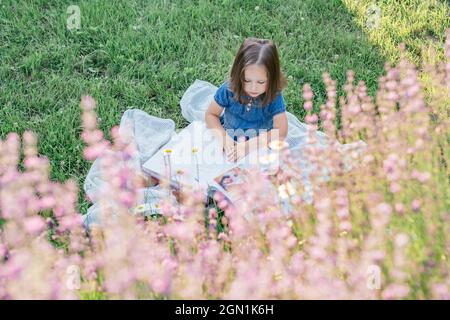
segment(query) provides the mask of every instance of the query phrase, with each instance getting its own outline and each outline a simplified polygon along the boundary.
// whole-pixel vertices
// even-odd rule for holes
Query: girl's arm
[[[287,136],[288,130],[288,123],[287,119],[286,112],[283,112],[278,114],[273,117],[273,129],[268,132],[269,136],[273,130],[278,130],[278,136],[274,136],[274,140],[285,140]],[[270,143],[270,142],[271,141],[267,142]]]
[[[257,145],[258,149],[262,147],[268,147],[271,141],[278,140],[285,140],[287,135],[288,129],[288,123],[287,119],[286,112],[283,112],[278,114],[273,117],[273,129],[268,131],[267,133],[262,133],[255,137],[248,140],[247,142],[250,146],[256,144],[255,142],[251,143],[250,140],[257,140],[258,144]]]
[[[205,120],[207,128],[213,129],[212,131],[215,136],[219,139],[220,143],[222,143],[222,148],[226,153],[230,161],[235,156],[236,152],[235,143],[233,139],[227,134],[220,122],[220,116],[224,108],[217,104],[217,102],[213,99],[207,110],[205,114]]]
[[[224,139],[227,134],[226,133],[223,127],[220,122],[220,116],[224,108],[217,104],[218,103],[213,99],[208,108],[205,114],[205,120],[207,128],[214,129],[216,129],[214,131],[218,132],[220,138]]]

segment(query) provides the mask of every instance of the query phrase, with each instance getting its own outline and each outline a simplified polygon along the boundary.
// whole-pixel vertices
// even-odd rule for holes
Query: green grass
[[[391,0],[341,0],[355,16],[355,20],[358,24],[367,34],[370,41],[378,46],[390,62],[397,62],[401,56],[398,48],[401,42],[405,43],[407,57],[413,61],[418,66],[427,61],[432,62],[436,60],[442,60],[444,55],[443,45],[445,41],[445,36],[446,29],[450,27],[450,9],[447,2],[442,0],[407,0],[403,1]],[[369,28],[367,23],[370,18],[368,14],[369,7],[375,5],[379,8],[380,18],[380,22],[378,26],[374,28]],[[432,49],[437,52],[436,58],[431,56]]]
[[[28,0],[19,2],[0,0],[0,138],[4,139],[12,131],[20,133],[31,129],[39,136],[39,152],[51,159],[51,179],[63,181],[73,177],[81,186],[91,164],[82,158],[82,149],[79,100],[83,94],[91,94],[97,101],[101,128],[107,135],[112,127],[118,124],[124,111],[130,108],[139,108],[155,116],[174,119],[178,130],[187,125],[180,112],[179,102],[183,93],[195,79],[203,79],[219,86],[226,78],[236,51],[244,38],[249,36],[273,39],[278,46],[283,70],[288,77],[289,84],[284,93],[288,110],[303,120],[301,89],[304,83],[310,83],[315,93],[315,111],[326,98],[321,74],[328,71],[337,82],[341,94],[346,71],[350,69],[355,71],[357,81],[364,79],[372,96],[376,91],[378,78],[383,72],[384,61],[398,62],[398,44],[406,42],[408,56],[417,63],[431,59],[428,49],[435,49],[441,58],[445,29],[450,26],[449,1],[339,0],[166,1],[158,0],[114,1],[107,0],[77,1],[81,11],[81,30],[71,31],[66,29],[67,9],[71,1]],[[431,252],[435,261],[449,259],[445,249],[445,233],[443,222],[434,245],[427,235],[426,222],[421,214],[407,219],[394,218],[393,231],[402,230],[413,236],[412,253],[416,262],[425,265]],[[369,30],[365,27],[367,6],[373,3],[379,5],[383,12],[381,28]],[[414,279],[414,297],[427,296],[427,282],[433,275],[429,270]],[[81,294],[84,299],[104,299],[103,293],[94,291]],[[79,207],[83,214],[88,205],[80,189]],[[442,202],[442,210],[433,214],[437,222],[448,205]],[[220,232],[223,227],[220,222],[217,227]],[[441,190],[433,194],[446,194]],[[4,222],[0,218],[0,229]]]
[[[106,133],[119,122],[124,111],[130,108],[139,108],[155,116],[174,119],[178,129],[188,125],[181,115],[179,101],[183,93],[195,79],[202,79],[218,85],[226,79],[236,51],[243,39],[250,36],[273,39],[278,46],[283,69],[290,83],[284,92],[288,110],[303,120],[301,86],[309,82],[316,93],[316,108],[324,101],[325,93],[321,74],[327,70],[340,86],[345,80],[345,72],[349,69],[355,70],[357,80],[365,80],[372,95],[377,90],[377,79],[382,74],[385,57],[367,39],[341,1],[334,0],[168,1],[77,1],[81,11],[81,30],[72,32],[66,29],[67,9],[71,1],[56,1],[32,0],[20,2],[2,0],[0,5],[0,136],[3,140],[9,132],[31,130],[37,133],[39,138],[39,151],[50,159],[52,179],[63,181],[72,177],[81,185],[91,164],[82,158],[83,143],[80,139],[80,120],[79,99],[84,94],[91,94],[97,101],[101,129]],[[80,211],[85,212],[87,205],[80,192]]]
[[[400,58],[399,44],[405,43],[405,56],[417,65],[420,72],[419,77],[426,93],[426,98],[429,102],[441,90],[433,85],[431,74],[427,72],[425,66],[429,64],[434,65],[444,60],[444,47],[446,31],[450,26],[450,2],[441,0],[407,0],[400,2],[396,0],[341,0],[354,16],[355,21],[367,35],[370,42],[379,47],[383,55],[392,63],[397,63]],[[437,121],[450,118],[449,99],[439,103],[435,102],[433,116]],[[379,9],[379,24],[374,28],[368,28],[368,23],[376,14],[368,15],[368,9],[375,4]]]

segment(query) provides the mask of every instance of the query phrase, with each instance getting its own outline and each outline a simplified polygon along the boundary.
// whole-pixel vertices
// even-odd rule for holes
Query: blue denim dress
[[[256,98],[249,109],[238,101],[234,99],[234,94],[229,88],[229,81],[226,81],[219,87],[214,96],[214,98],[218,105],[224,108],[224,111],[220,118],[221,123],[227,133],[236,141],[238,137],[245,136],[246,140],[259,134],[261,130],[269,131],[269,130],[273,129],[273,117],[278,114],[286,111],[285,105],[282,93],[278,93],[274,100],[264,107],[261,106],[262,100],[260,97]],[[248,96],[244,95],[243,98],[251,98]]]

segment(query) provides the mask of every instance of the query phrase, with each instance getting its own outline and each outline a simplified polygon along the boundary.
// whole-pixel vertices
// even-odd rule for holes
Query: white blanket
[[[173,120],[160,118],[149,115],[143,111],[136,109],[127,110],[122,117],[119,131],[121,136],[136,144],[138,152],[138,157],[132,160],[136,170],[141,171],[143,166],[162,172],[162,149],[178,144],[196,128],[204,129],[204,116],[207,108],[211,102],[218,87],[208,82],[197,79],[186,91],[180,101],[182,116],[192,124],[177,134],[175,130],[175,124]],[[84,185],[84,190],[93,203],[83,218],[86,226],[95,223],[99,224],[97,197],[103,182],[99,169],[101,159],[96,159],[87,175]],[[223,153],[217,152],[211,152],[209,157],[205,157],[205,150],[199,150],[199,158],[202,162],[202,174],[200,178],[204,182],[226,171],[236,165],[226,161],[218,161],[224,158]],[[293,114],[286,112],[288,120],[288,134],[286,140],[289,144],[289,148],[293,151],[298,150],[307,145],[307,125],[299,121]],[[164,195],[158,186],[140,190],[146,203],[146,207],[154,208],[154,204]],[[368,145],[360,139],[358,142],[346,144],[338,144],[343,155],[352,151],[363,152]],[[328,137],[323,132],[317,131],[318,148],[327,148],[329,141]],[[192,172],[192,161],[187,168],[182,159],[183,155],[174,155],[174,160],[179,157],[179,168]],[[187,153],[183,156],[191,158],[191,147],[202,147],[200,143],[194,139],[192,145],[187,147]],[[306,169],[303,183],[306,187],[310,186]],[[304,198],[307,202],[312,203],[312,195],[309,191]],[[302,161],[302,168],[311,170],[313,166]],[[351,170],[351,164],[346,163],[346,171]],[[205,159],[212,162],[212,165],[205,163]],[[323,180],[327,180],[327,176],[325,171]],[[333,139],[333,143],[338,142]]]

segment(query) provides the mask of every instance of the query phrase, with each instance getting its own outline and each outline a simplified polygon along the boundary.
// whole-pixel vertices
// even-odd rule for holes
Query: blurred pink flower
[[[308,123],[317,123],[318,119],[318,116],[315,114],[311,114],[313,115],[308,115],[305,117],[305,121]]]
[[[412,210],[416,212],[420,210],[421,204],[421,203],[420,199],[414,199],[411,204]]]
[[[100,143],[102,144],[97,144],[90,146],[86,147],[84,151],[84,157],[88,160],[94,160],[102,155],[107,149],[107,147],[105,143]]]
[[[375,208],[377,209],[379,213],[386,215],[390,215],[392,212],[392,207],[387,203],[381,203]]]
[[[91,111],[95,109],[96,103],[94,99],[90,96],[86,95],[81,98],[80,104],[81,108],[85,111]]]
[[[308,101],[313,99],[314,95],[312,91],[311,86],[309,84],[305,84],[303,87],[303,98]]]
[[[382,295],[383,299],[391,300],[394,299],[400,299],[404,298],[409,294],[410,290],[408,286],[404,284],[391,284],[384,290],[383,291]]]
[[[404,213],[404,209],[405,209],[403,204],[401,203],[396,203],[395,206],[395,210],[399,213]]]
[[[403,234],[398,234],[395,238],[395,242],[397,246],[402,247],[403,247],[409,242],[409,238],[406,234],[402,233]]]
[[[41,217],[37,216],[33,216],[35,217],[29,217],[24,220],[24,224],[25,230],[29,233],[33,234],[37,234],[41,232],[46,228],[46,224]]]

